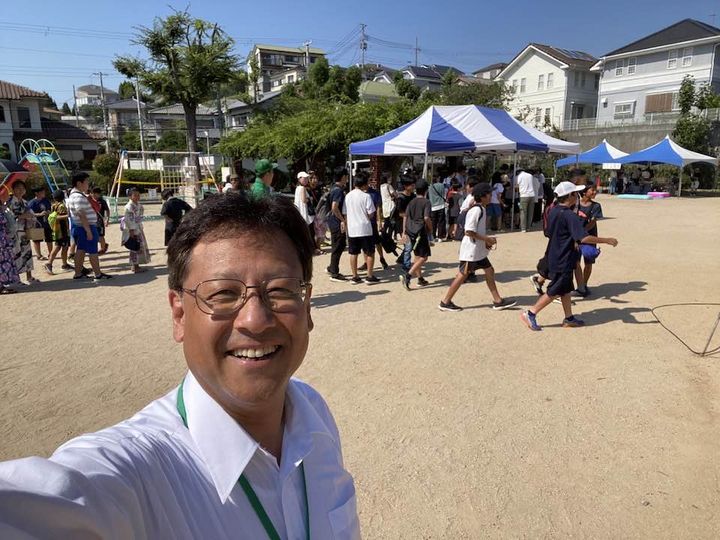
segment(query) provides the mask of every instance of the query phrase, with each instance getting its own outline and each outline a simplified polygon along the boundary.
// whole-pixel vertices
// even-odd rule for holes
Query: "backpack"
[[[60,234],[60,223],[58,220],[58,215],[57,211],[52,211],[48,217],[48,223],[53,233],[57,235]]]
[[[321,197],[315,207],[315,214],[318,220],[326,220],[329,215],[330,211],[330,206],[328,203],[330,199],[329,196],[330,192],[325,192]]]
[[[475,207],[471,205],[471,207],[461,212],[456,221],[457,226],[455,232],[455,240],[461,241],[465,235],[465,224],[467,215],[470,209]],[[479,205],[480,209],[480,215],[479,219],[483,218],[484,212],[482,205]]]

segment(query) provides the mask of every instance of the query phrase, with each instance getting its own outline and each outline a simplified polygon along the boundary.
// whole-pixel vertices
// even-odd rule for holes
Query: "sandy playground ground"
[[[562,307],[553,304],[538,317],[545,331],[532,334],[519,320],[519,309],[497,312],[489,310],[490,296],[484,283],[464,285],[454,301],[466,309],[460,313],[441,313],[436,306],[455,273],[458,243],[437,244],[428,267],[429,287],[407,293],[400,285],[395,270],[377,273],[385,281],[375,286],[331,283],[326,277],[327,254],[316,259],[313,333],[309,352],[299,374],[327,398],[341,431],[346,465],[355,478],[364,538],[717,538],[720,534],[720,356],[700,358],[693,355],[653,320],[650,307],[676,302],[720,302],[720,199],[693,199],[656,201],[618,200],[600,196],[607,219],[600,224],[600,235],[620,238],[619,248],[604,247],[592,280],[593,297],[575,302],[575,310],[589,325],[582,329],[561,329]],[[103,285],[71,282],[69,273],[53,277],[37,272],[43,283],[0,299],[0,403],[0,459],[49,454],[65,439],[118,422],[177,385],[185,370],[180,346],[172,342],[163,249],[156,249],[150,273],[131,275],[116,224],[108,232],[112,252],[102,258],[103,268],[117,276]],[[545,247],[541,231],[499,235],[499,249],[491,254],[502,294],[527,307],[536,299],[528,279]],[[666,307],[657,314],[694,349],[703,349],[720,307]],[[162,246],[162,222],[146,224],[151,246]],[[349,273],[346,255],[340,270]],[[710,347],[720,346],[720,331]]]

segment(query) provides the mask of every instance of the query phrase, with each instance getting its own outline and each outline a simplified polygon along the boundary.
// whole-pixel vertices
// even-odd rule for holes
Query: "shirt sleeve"
[[[600,203],[595,203],[593,205],[591,213],[590,218],[596,220],[603,219],[604,215],[603,217],[602,207]]]
[[[426,200],[423,209],[423,218],[426,219],[431,219],[431,204],[429,200]]]
[[[469,210],[467,214],[465,223],[464,230],[469,231],[476,232],[479,220],[480,214],[478,207],[474,207]]]
[[[373,214],[376,210],[376,208],[371,196],[369,194],[366,199],[366,210],[368,214]]]

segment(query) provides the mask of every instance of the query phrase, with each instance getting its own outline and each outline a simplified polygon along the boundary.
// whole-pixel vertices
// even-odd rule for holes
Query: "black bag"
[[[461,241],[465,235],[465,226],[466,218],[467,214],[472,206],[466,210],[462,211],[458,217],[456,223],[457,224],[455,232],[455,240]],[[480,215],[479,219],[483,219],[482,218],[484,214],[484,210],[482,206],[478,204],[480,207]]]
[[[137,238],[133,237],[129,237],[123,244],[129,251],[139,251],[141,246],[140,242]]]

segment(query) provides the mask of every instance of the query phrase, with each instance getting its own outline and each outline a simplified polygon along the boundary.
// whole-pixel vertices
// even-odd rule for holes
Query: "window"
[[[272,87],[279,87],[281,85],[281,81],[277,80],[273,80],[275,81],[272,81]]]
[[[520,82],[520,93],[525,93],[526,91],[526,78],[522,78]]]
[[[594,79],[594,87],[597,91],[599,88],[600,75],[595,73]]]
[[[574,73],[573,71],[573,85],[574,87],[578,87],[579,85],[579,72],[575,71]]]
[[[287,79],[287,83],[292,83],[296,80],[295,79],[294,75],[288,75]]]
[[[634,56],[633,58],[629,58],[627,61],[627,74],[630,75],[634,74],[636,71],[636,64],[637,60]]]
[[[677,67],[677,63],[678,51],[676,50],[672,50],[668,52],[667,69],[674,69]]]
[[[542,116],[542,109],[540,108],[536,108],[535,110],[534,121],[535,125],[540,125]]]
[[[586,83],[586,74],[587,73],[583,72],[581,74],[581,87],[585,87]]]
[[[551,122],[552,110],[551,108],[547,108],[545,109],[544,122],[549,125]]]
[[[626,102],[622,103],[616,103],[614,106],[614,118],[617,119],[626,118],[630,118],[634,116],[634,108],[635,102]]]
[[[18,123],[20,128],[32,128],[31,122],[30,111],[28,107],[18,107],[17,110]]]
[[[693,47],[687,47],[682,50],[682,67],[689,67],[692,65],[693,51]]]
[[[651,94],[647,95],[645,101],[645,113],[660,113],[669,112],[672,110],[674,93],[668,92],[667,93]]]
[[[552,89],[554,85],[554,73],[548,73],[547,78],[547,89]]]
[[[5,111],[3,106],[1,104],[0,107],[0,122],[6,122],[5,115]]]
[[[672,93],[672,97],[671,108],[672,111],[678,111],[680,110],[679,99],[679,91],[678,93],[677,91]]]
[[[624,76],[625,61],[626,60],[622,59],[616,61],[615,70],[615,76]]]
[[[544,74],[540,74],[538,77],[538,81],[537,88],[538,91],[543,91],[545,86],[544,78]]]
[[[512,82],[512,88],[514,92],[517,92],[518,87],[518,83],[517,79],[513,79]]]

